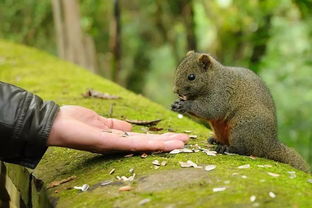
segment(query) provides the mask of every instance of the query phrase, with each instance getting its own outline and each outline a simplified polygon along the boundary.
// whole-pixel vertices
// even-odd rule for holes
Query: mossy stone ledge
[[[207,156],[204,152],[172,154],[152,154],[145,158],[135,155],[129,158],[122,155],[109,156],[55,147],[48,150],[35,170],[31,170],[15,165],[3,163],[1,167],[1,172],[6,175],[5,185],[12,199],[11,203],[17,205],[23,204],[27,207],[125,207],[165,207],[169,208],[190,207],[312,207],[312,184],[307,180],[312,178],[311,175],[295,169],[288,165],[260,158],[251,158],[246,156],[228,155]],[[37,94],[46,100],[53,100],[61,105],[81,105],[92,109],[104,116],[110,115],[110,109],[113,105],[112,116],[119,119],[130,119],[145,120],[164,119],[156,126],[165,130],[156,133],[166,132],[169,128],[179,132],[190,130],[199,137],[191,140],[189,144],[197,144],[203,147],[207,146],[206,139],[210,133],[207,128],[186,118],[178,118],[177,114],[141,96],[133,93],[112,82],[91,73],[84,69],[35,49],[0,40],[0,80],[19,86]],[[85,98],[81,95],[89,88],[122,97],[117,100],[104,100],[93,98]],[[127,183],[118,181],[115,176],[129,176],[131,167],[136,174],[135,180],[131,183],[133,189],[129,191],[119,191],[120,187],[127,185]],[[200,165],[216,165],[215,169],[210,171],[194,168],[181,168],[179,162],[190,160]],[[76,175],[75,179],[53,188],[46,188],[51,182],[65,179]],[[91,187],[84,193],[71,187],[87,184]],[[167,161],[167,165],[154,169],[153,160]],[[101,186],[102,181],[113,180],[112,184]],[[133,130],[139,132],[145,131],[139,126],[135,126]],[[224,191],[214,192],[214,188],[226,187]],[[292,178],[289,171],[295,171],[296,178]],[[249,168],[241,169],[237,167],[250,164]],[[278,177],[271,176],[268,172],[278,174]],[[257,165],[269,165],[269,167],[262,167]],[[114,168],[114,174],[108,173]]]

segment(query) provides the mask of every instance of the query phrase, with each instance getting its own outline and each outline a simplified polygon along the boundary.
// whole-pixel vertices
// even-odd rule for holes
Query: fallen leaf
[[[148,126],[153,126],[159,123],[162,119],[158,119],[149,121],[137,120],[131,120],[127,119],[124,121],[128,121],[126,122],[137,125]]]
[[[84,97],[91,97],[103,99],[120,99],[121,97],[113,95],[107,94],[109,93],[104,93],[96,91],[92,89],[88,89],[84,94],[81,95]]]
[[[75,176],[71,176],[67,178],[59,181],[54,181],[50,183],[47,187],[49,190],[49,188],[53,188],[65,183],[75,179],[77,177]]]
[[[149,127],[148,130],[151,131],[159,131],[163,130],[163,128],[159,128],[152,126],[153,127]]]

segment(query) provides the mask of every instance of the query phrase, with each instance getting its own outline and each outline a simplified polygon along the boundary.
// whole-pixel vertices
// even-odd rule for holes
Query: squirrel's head
[[[202,94],[208,88],[211,83],[215,68],[214,66],[218,63],[210,55],[203,53],[198,53],[193,51],[189,51],[178,66],[176,70],[174,92],[178,94],[181,99],[186,100],[190,100],[194,99]]]

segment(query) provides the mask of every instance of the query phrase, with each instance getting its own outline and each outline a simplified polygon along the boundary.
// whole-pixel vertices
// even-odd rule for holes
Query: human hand
[[[170,151],[178,148],[182,148],[189,138],[186,134],[169,133],[161,134],[162,135],[135,133],[131,132],[131,125],[127,122],[116,119],[111,119],[102,117],[92,110],[78,106],[63,106],[58,113],[52,127],[47,143],[48,146],[58,146],[65,147],[99,153],[108,153],[114,151],[123,151],[127,152],[132,151]]]

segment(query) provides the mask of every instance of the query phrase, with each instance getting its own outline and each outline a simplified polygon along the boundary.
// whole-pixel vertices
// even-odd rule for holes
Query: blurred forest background
[[[156,0],[46,0],[39,1],[35,0],[16,1],[12,0],[0,0],[0,38],[5,39],[35,47],[82,66],[135,92],[143,95],[169,108],[170,103],[175,99],[172,89],[174,71],[181,58],[185,55],[188,50],[195,50],[212,54],[223,64],[228,65],[249,67],[262,77],[272,91],[277,107],[280,139],[286,144],[295,148],[312,164],[312,27],[312,0],[283,0],[279,1],[265,0],[175,0],[166,1]]]

